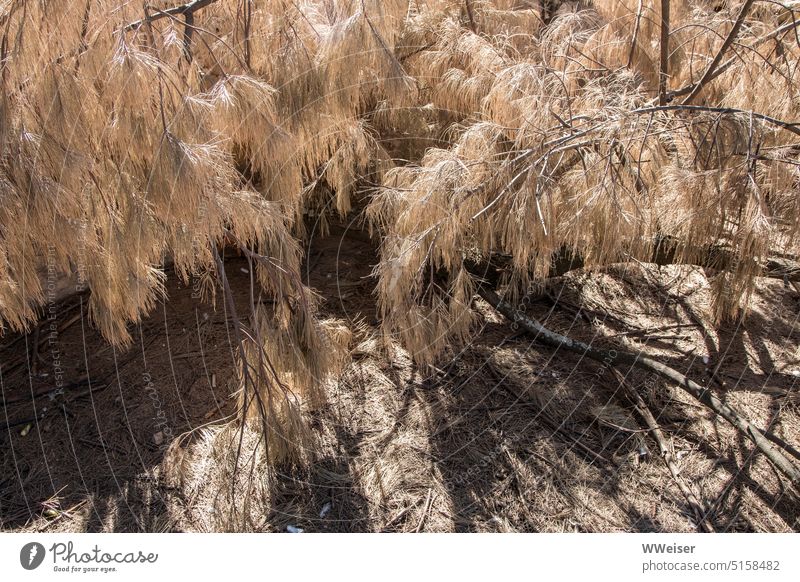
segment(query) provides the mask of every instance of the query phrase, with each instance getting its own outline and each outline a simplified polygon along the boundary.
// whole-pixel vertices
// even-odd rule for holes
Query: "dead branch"
[[[724,107],[716,107],[696,105],[677,104],[675,105],[668,105],[647,107],[631,110],[630,114],[648,114],[656,112],[677,111],[714,113],[725,115],[746,115],[788,131],[796,135],[800,135],[800,130],[797,123],[790,122],[755,112],[741,109]]]
[[[699,528],[708,533],[712,533],[715,531],[707,516],[708,513],[701,502],[681,477],[671,450],[659,425],[643,398],[634,388],[627,383],[621,373],[613,368],[613,372],[628,398],[630,399],[637,413],[647,425],[650,433],[658,445],[661,457],[671,474],[674,481],[694,513],[696,522]]]
[[[122,28],[122,32],[127,32],[140,28],[142,25],[147,24],[168,16],[185,15],[188,23],[193,18],[193,14],[198,10],[216,2],[218,0],[193,0],[182,5],[158,11],[139,20],[131,23]]]
[[[470,26],[471,31],[475,33],[477,32],[476,25],[474,18],[473,11],[470,0],[465,0],[465,6]]]
[[[661,16],[660,39],[660,65],[658,93],[659,97],[659,105],[665,105],[667,102],[667,86],[669,71],[669,45],[670,23],[670,0],[661,0]]]
[[[721,416],[757,446],[761,451],[790,481],[795,486],[800,486],[800,470],[779,450],[766,438],[763,432],[735,409],[723,402],[707,389],[693,381],[674,369],[639,353],[632,353],[616,350],[604,350],[559,334],[550,330],[534,319],[529,317],[498,296],[496,292],[484,285],[479,285],[478,290],[481,297],[516,325],[533,334],[536,341],[553,347],[565,349],[600,362],[609,367],[625,364],[651,372],[675,384],[717,414]]]
[[[747,47],[752,50],[790,30],[795,29],[800,25],[800,21],[793,21],[775,29],[771,32],[761,37],[756,41]],[[730,58],[724,63],[715,68],[705,81],[706,84],[726,72],[739,58],[738,55]],[[667,94],[667,100],[670,101],[675,98],[679,97],[692,93],[700,82],[690,84]]]
[[[662,239],[654,243],[653,253],[649,260],[653,263],[660,266],[682,264],[691,264],[708,269],[725,270],[735,263],[735,257],[730,249],[719,246],[713,246],[703,249],[696,250],[688,254],[698,258],[689,263],[682,261],[677,250],[679,245],[677,241],[670,239]],[[777,257],[768,257],[762,263],[760,276],[790,282],[800,281],[800,263],[789,258]],[[585,266],[584,258],[580,254],[569,248],[564,248],[553,257],[549,277],[557,277]]]
[[[628,56],[627,67],[631,67],[632,64],[636,46],[638,41],[638,37],[640,28],[641,20],[643,13],[643,0],[639,0],[633,34],[632,38],[629,52]]]
[[[735,40],[743,23],[755,0],[745,0],[742,6],[735,22],[731,30],[718,51],[706,69],[700,80],[695,84],[693,89],[684,100],[682,104],[689,104],[700,92],[711,79],[713,74],[726,52]]]

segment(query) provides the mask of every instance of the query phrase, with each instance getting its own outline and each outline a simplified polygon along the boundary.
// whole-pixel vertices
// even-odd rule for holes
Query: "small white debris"
[[[216,388],[216,374],[214,373],[212,373],[211,378],[211,384],[212,388]]]
[[[289,533],[304,533],[304,529],[291,525],[287,525],[286,530]]]
[[[204,312],[203,315],[204,322],[205,320],[206,322],[209,318],[209,314]]]
[[[241,272],[246,273],[244,274],[248,274],[249,272],[249,270],[245,268],[240,268]]]
[[[332,509],[332,503],[330,502],[326,502],[323,506],[320,512],[319,517],[322,519],[324,519]]]
[[[164,439],[164,435],[162,431],[159,431],[153,435],[153,440],[156,445],[160,445],[163,443]]]
[[[707,365],[709,364],[710,360],[708,356],[703,356],[702,359],[704,364]]]
[[[800,377],[800,370],[794,370],[792,373],[792,375],[796,377]]]

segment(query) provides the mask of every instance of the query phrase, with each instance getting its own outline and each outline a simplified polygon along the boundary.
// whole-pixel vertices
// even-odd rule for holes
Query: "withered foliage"
[[[381,239],[376,289],[383,329],[399,336],[418,362],[431,362],[451,341],[469,338],[474,283],[465,265],[498,254],[510,256],[509,286],[519,294],[548,272],[554,255],[567,247],[591,266],[651,257],[657,240],[675,240],[677,261],[692,262],[711,247],[724,247],[732,258],[716,279],[715,317],[719,320],[745,309],[754,279],[768,254],[796,252],[800,198],[797,194],[799,131],[796,73],[800,49],[794,5],[696,0],[671,1],[667,106],[658,106],[661,2],[648,0],[566,2],[523,0],[195,0],[179,7],[175,2],[7,0],[0,2],[0,321],[13,330],[25,330],[47,299],[42,276],[48,269],[80,279],[91,291],[90,314],[106,339],[122,346],[132,341],[128,327],[151,311],[162,293],[166,257],[185,281],[194,275],[210,285],[221,276],[214,249],[232,241],[253,255],[258,285],[276,307],[255,309],[243,345],[256,380],[267,373],[267,384],[319,401],[327,373],[342,359],[327,343],[342,344],[347,334],[318,322],[316,296],[300,282],[304,214],[361,210]]]

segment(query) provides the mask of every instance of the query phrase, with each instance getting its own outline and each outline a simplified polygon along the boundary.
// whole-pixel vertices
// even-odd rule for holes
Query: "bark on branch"
[[[186,15],[187,19],[192,19],[194,12],[216,2],[218,0],[193,0],[184,4],[158,11],[140,20],[130,23],[121,30],[125,32],[137,29],[144,25],[168,16]]]
[[[673,455],[664,434],[642,396],[631,386],[625,380],[624,376],[618,371],[614,369],[613,371],[628,398],[633,405],[637,413],[647,425],[650,433],[657,443],[661,457],[671,474],[673,479],[692,510],[698,527],[707,533],[714,533],[714,528],[707,516],[707,511],[699,499],[681,477]]]
[[[776,39],[783,34],[800,26],[800,21],[793,20],[793,21],[783,25],[775,29],[771,32],[760,37],[750,45],[745,48],[753,50],[771,40]],[[717,66],[713,71],[703,75],[703,82],[707,84],[728,70],[734,64],[741,59],[739,56],[733,56],[722,64]],[[685,86],[677,90],[668,92],[666,101],[670,101],[677,97],[687,95],[695,91],[700,83],[700,81]],[[687,99],[684,103],[688,102]]]
[[[604,350],[559,334],[550,330],[534,319],[529,317],[498,296],[496,292],[484,285],[479,285],[478,290],[481,297],[511,321],[534,336],[535,341],[557,348],[562,348],[600,362],[608,366],[628,365],[651,372],[675,384],[717,414],[721,416],[755,444],[758,448],[795,487],[800,487],[800,470],[779,450],[769,441],[762,431],[732,407],[723,402],[707,389],[672,368],[641,354],[613,350]]]
[[[670,0],[661,0],[660,50],[659,77],[658,93],[659,99],[658,103],[661,106],[666,105],[667,101],[667,89],[669,73],[669,46],[670,24]]]
[[[700,80],[694,86],[692,90],[682,103],[689,104],[700,92],[703,88],[713,77],[715,70],[719,65],[726,52],[735,40],[743,24],[743,23],[755,0],[745,0],[741,8],[734,25],[715,56],[709,64]]]

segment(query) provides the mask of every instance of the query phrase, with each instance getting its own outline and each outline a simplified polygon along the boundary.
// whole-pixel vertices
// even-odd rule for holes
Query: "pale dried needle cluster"
[[[0,1],[0,58],[0,320],[15,330],[26,329],[47,297],[40,274],[49,268],[80,278],[91,291],[90,313],[106,339],[122,346],[132,341],[128,326],[149,313],[163,292],[163,263],[168,256],[181,278],[220,276],[214,250],[230,241],[254,254],[260,291],[270,296],[277,308],[251,314],[250,357],[268,362],[269,385],[303,391],[317,401],[328,363],[324,343],[347,334],[329,332],[317,321],[315,296],[300,283],[304,214],[362,209],[381,237],[376,293],[385,330],[398,334],[418,362],[432,361],[452,341],[469,337],[474,283],[466,265],[500,254],[510,257],[509,285],[519,293],[548,273],[554,255],[567,248],[591,266],[651,257],[656,242],[669,238],[680,261],[693,262],[710,248],[724,247],[732,258],[715,280],[717,320],[738,313],[768,252],[793,252],[798,225],[798,101],[795,77],[800,51],[793,6],[756,2],[738,19],[743,2],[673,0],[671,4],[667,90],[658,103],[661,2],[642,0],[540,3],[530,0],[194,0],[176,11],[174,2],[62,1]]]

